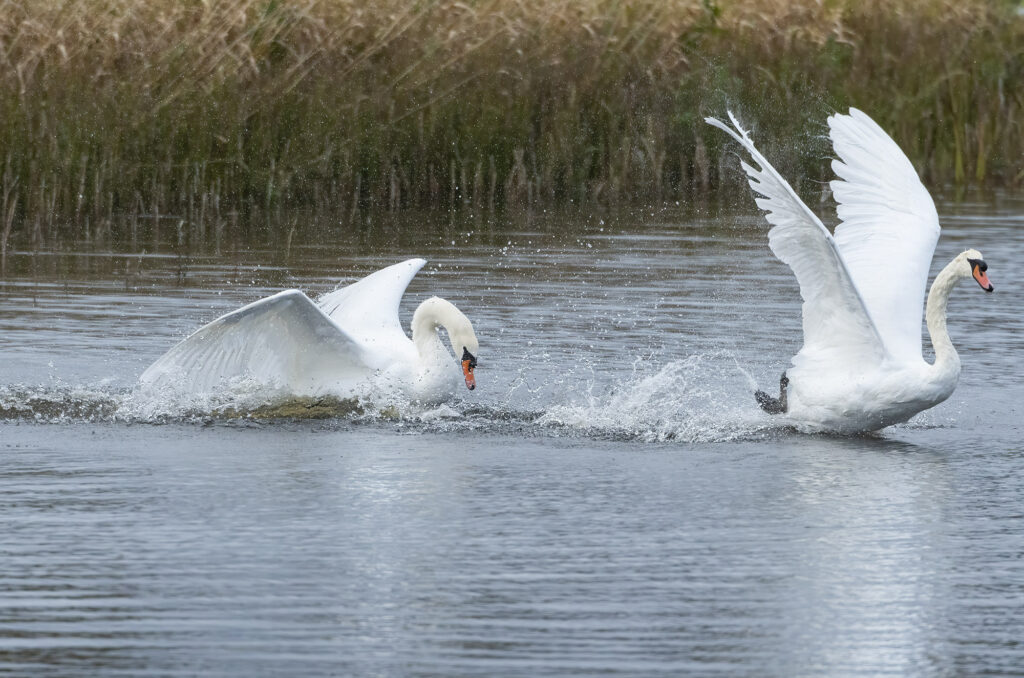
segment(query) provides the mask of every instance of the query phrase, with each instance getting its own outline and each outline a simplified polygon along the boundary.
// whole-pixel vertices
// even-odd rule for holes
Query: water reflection
[[[987,560],[1019,550],[1021,540],[1003,531],[1002,542],[977,542],[973,515],[992,514],[976,460],[898,440],[777,435],[769,440],[705,445],[643,445],[476,435],[403,435],[361,428],[336,432],[307,424],[271,427],[101,427],[73,442],[58,427],[5,430],[10,447],[1,468],[9,528],[0,546],[8,553],[0,572],[9,602],[2,645],[12,661],[131,668],[129,657],[146,655],[148,668],[170,673],[229,667],[242,672],[303,668],[302,673],[390,673],[413,664],[443,675],[605,672],[648,675],[725,674],[757,670],[777,675],[931,673],[963,660],[962,634],[993,608],[964,609],[974,595],[993,581]],[[1020,506],[1020,485],[1005,488],[998,505]],[[996,582],[1019,573],[1019,561],[1004,561]],[[1003,618],[1020,630],[1024,618],[1015,613]]]
[[[837,675],[1011,673],[1024,662],[1020,514],[1020,378],[1020,271],[1004,264],[1000,297],[951,300],[951,333],[963,348],[964,380],[951,401],[906,426],[865,437],[802,436],[779,428],[752,403],[750,382],[773,383],[799,341],[799,301],[792,275],[765,250],[762,230],[753,217],[540,220],[503,227],[448,222],[392,231],[382,223],[347,239],[331,230],[315,248],[295,239],[287,256],[257,242],[237,247],[225,233],[221,252],[14,254],[0,289],[0,328],[4,357],[0,390],[1,590],[0,659],[13,674],[470,675]],[[347,412],[323,419],[215,417],[202,408],[177,414],[141,407],[130,390],[138,372],[179,338],[210,318],[287,285],[319,292],[415,253],[432,262],[408,293],[404,317],[428,294],[439,293],[466,308],[490,348],[477,391],[448,404],[454,413],[414,410],[383,417]],[[1014,260],[1024,243],[999,217],[982,223],[949,218],[943,238],[950,256],[968,241],[986,253],[995,276],[999,256]]]
[[[873,665],[877,671],[904,675],[939,670],[949,665],[950,582],[941,575],[949,570],[947,514],[951,503],[950,469],[945,452],[896,441],[862,438],[853,440],[795,440],[787,482],[781,499],[804,529],[791,565],[793,577],[784,597],[791,602],[788,641],[801,649],[791,668],[800,673],[851,674]]]

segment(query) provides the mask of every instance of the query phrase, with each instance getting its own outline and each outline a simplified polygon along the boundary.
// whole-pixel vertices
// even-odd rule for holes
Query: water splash
[[[569,427],[595,435],[608,435],[648,441],[680,440],[690,442],[721,441],[753,436],[774,428],[771,421],[754,407],[750,392],[752,377],[737,364],[731,353],[725,351],[691,356],[668,363],[651,373],[635,371],[633,377],[606,395],[587,394],[579,403],[553,405],[538,420],[539,425]]]
[[[602,384],[594,372],[582,382],[582,395],[555,402],[545,384],[536,390],[545,396],[512,402],[522,389],[509,388],[503,402],[489,404],[457,396],[443,402],[420,402],[390,390],[372,388],[357,397],[297,397],[241,379],[212,394],[183,393],[168,389],[112,388],[108,385],[74,386],[58,383],[36,388],[23,385],[0,387],[0,420],[22,420],[42,423],[109,422],[154,424],[177,423],[256,422],[271,426],[280,421],[314,420],[342,425],[367,425],[396,428],[406,432],[480,432],[519,435],[550,435],[653,442],[661,441],[710,442],[757,436],[777,427],[754,406],[750,393],[753,380],[728,351],[695,355],[659,366],[651,359],[636,362],[628,377]],[[577,389],[558,389],[561,394],[581,392]]]
[[[71,385],[57,381],[45,387],[34,387],[23,384],[0,385],[0,420],[17,420],[53,423],[105,421],[115,417],[120,401],[120,395],[101,386],[89,386]]]

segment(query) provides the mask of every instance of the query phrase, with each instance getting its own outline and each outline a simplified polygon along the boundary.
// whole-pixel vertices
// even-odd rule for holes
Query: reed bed
[[[700,119],[736,109],[781,168],[795,178],[824,176],[829,147],[821,138],[825,114],[852,104],[868,111],[889,129],[932,184],[1019,186],[1024,180],[1024,22],[1011,2],[970,0],[376,0],[67,0],[0,0],[0,246],[14,237],[38,246],[68,238],[134,239],[140,229],[184,228],[197,238],[212,239],[233,223],[300,209],[336,215],[343,224],[370,208],[475,208],[576,203],[601,205],[706,198],[739,187],[732,149]]]

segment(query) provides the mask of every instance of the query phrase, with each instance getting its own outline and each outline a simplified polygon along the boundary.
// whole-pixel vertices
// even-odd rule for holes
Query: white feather
[[[175,346],[143,372],[139,381],[145,385],[207,394],[232,379],[244,378],[298,395],[309,395],[351,386],[365,376],[365,351],[360,342],[339,327],[299,290],[288,290],[252,303],[212,321]]]
[[[142,374],[139,381],[148,388],[168,389],[180,393],[208,393],[230,385],[234,380],[243,379],[293,395],[351,395],[379,373],[386,387],[402,389],[419,398],[444,397],[459,380],[458,360],[442,345],[436,328],[445,327],[452,342],[476,355],[479,346],[469,320],[453,305],[435,297],[422,302],[415,315],[412,340],[401,329],[398,314],[401,298],[413,277],[426,262],[416,258],[382,269],[348,286],[326,295],[316,305],[299,290],[288,290],[253,303],[210,322],[167,352]]]
[[[940,232],[938,217],[933,201],[910,162],[892,139],[863,112],[851,108],[849,116],[837,114],[829,117],[830,136],[839,159],[832,162],[832,168],[840,178],[831,182],[833,194],[839,204],[837,211],[842,223],[836,228],[835,239],[852,278],[890,354],[898,360],[920,359],[922,355],[921,321],[929,267]]]
[[[804,346],[794,359],[794,366],[813,370],[817,364],[845,364],[853,371],[859,365],[876,363],[886,355],[884,345],[848,271],[834,239],[822,223],[798,196],[788,183],[755,147],[730,111],[729,116],[736,130],[713,118],[705,118],[706,122],[726,132],[741,144],[758,164],[760,170],[741,162],[752,189],[763,197],[756,199],[758,206],[767,212],[766,219],[774,226],[769,232],[769,244],[776,256],[793,270],[799,284],[803,305]]]
[[[396,350],[408,350],[408,340],[399,320],[399,305],[408,285],[426,263],[426,259],[416,258],[398,263],[375,272],[356,282],[325,295],[317,301],[317,306],[339,326],[353,336],[359,337],[365,346],[372,351],[377,346],[385,353],[392,353]]]
[[[829,117],[830,135],[839,158],[832,165],[839,178],[831,183],[841,221],[834,238],[756,148],[730,112],[734,129],[711,117],[706,122],[727,132],[745,148],[761,169],[742,164],[770,224],[769,243],[775,254],[795,271],[803,300],[804,343],[788,372],[788,404],[776,403],[793,423],[806,429],[851,432],[875,430],[904,420],[947,399],[956,387],[961,364],[946,331],[946,303],[957,281],[973,277],[988,291],[993,291],[976,250],[962,252],[940,272],[932,286],[925,315],[937,360],[929,366],[922,358],[920,330],[922,303],[928,270],[940,230],[934,204],[905,155],[886,133],[865,114],[853,108],[849,114]]]

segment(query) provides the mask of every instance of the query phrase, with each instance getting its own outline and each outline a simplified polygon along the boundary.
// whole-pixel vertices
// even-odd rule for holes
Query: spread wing
[[[300,395],[313,394],[355,382],[369,374],[363,359],[363,347],[345,331],[340,328],[299,290],[288,290],[255,302],[212,321],[172,348],[141,375],[140,383],[158,387],[168,386],[181,391],[199,393],[210,392],[227,379],[247,378]]]
[[[408,338],[401,326],[398,314],[400,302],[411,280],[427,261],[421,258],[415,258],[381,269],[352,284],[323,296],[316,305],[339,326],[363,341],[368,347],[393,349],[408,343]]]
[[[834,369],[838,366],[854,369],[857,364],[876,363],[886,355],[885,347],[848,271],[836,242],[822,223],[800,199],[790,186],[755,147],[730,111],[733,128],[714,118],[705,118],[706,122],[724,131],[743,146],[760,168],[741,162],[753,191],[761,196],[755,203],[766,212],[766,219],[773,226],[769,232],[769,245],[779,259],[790,266],[797,278],[804,303],[802,308],[804,344],[793,363],[801,366],[822,361]]]
[[[849,272],[890,354],[898,360],[920,360],[922,356],[921,330],[924,298],[929,268],[940,232],[938,218],[934,203],[907,157],[885,131],[863,112],[851,107],[849,115],[836,114],[829,118],[830,136],[839,159],[831,163],[839,178],[830,183],[839,206],[837,211],[842,223],[835,229],[835,239]]]

